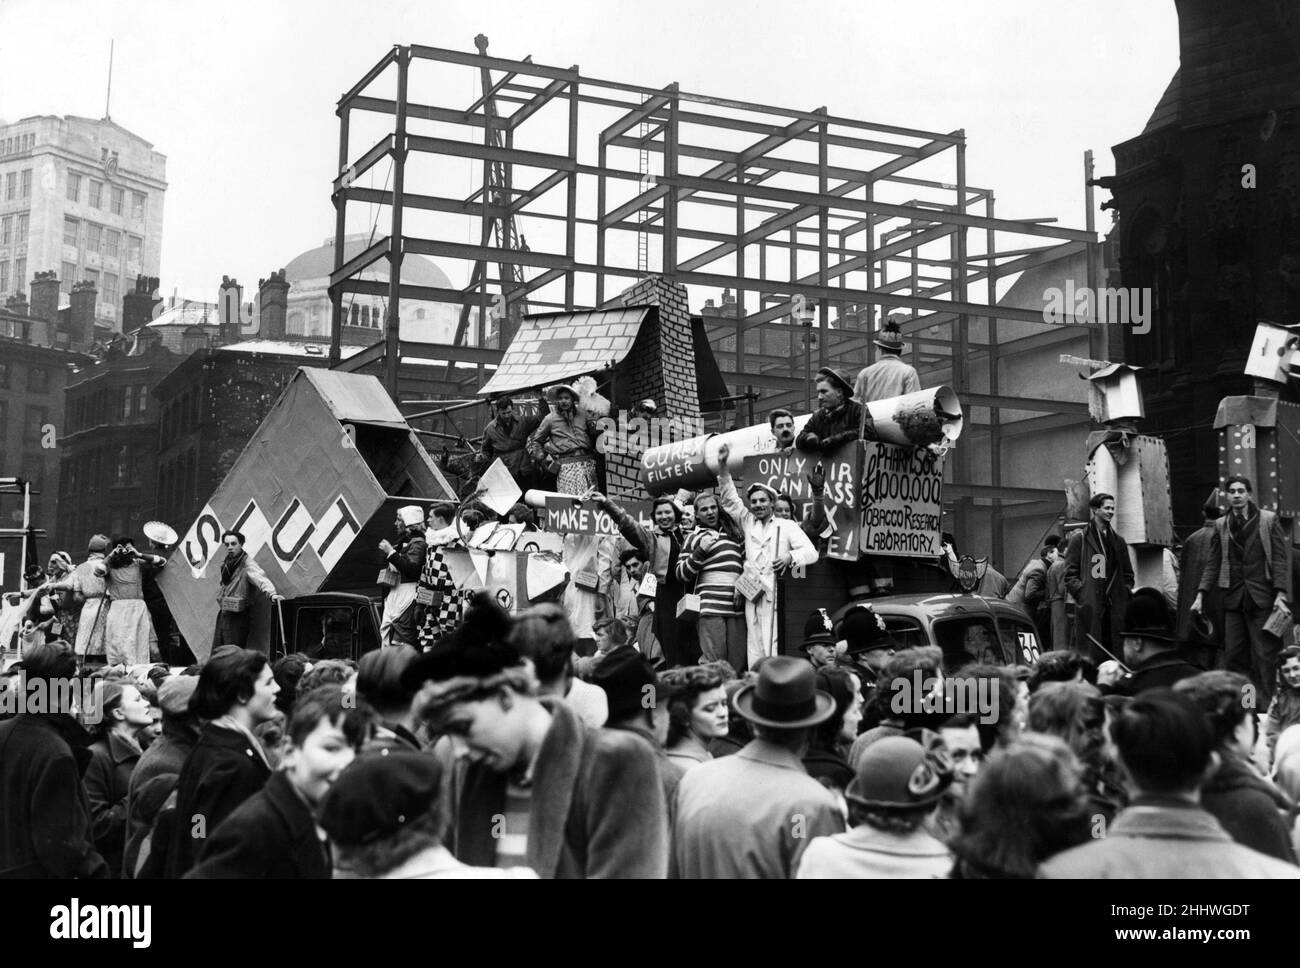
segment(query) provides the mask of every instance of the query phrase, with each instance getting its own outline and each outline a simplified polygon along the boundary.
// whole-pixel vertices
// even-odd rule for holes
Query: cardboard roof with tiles
[[[642,325],[655,308],[649,306],[628,306],[613,309],[525,316],[494,376],[479,390],[479,396],[488,396],[567,381],[582,375],[612,368],[623,360],[632,349]]]

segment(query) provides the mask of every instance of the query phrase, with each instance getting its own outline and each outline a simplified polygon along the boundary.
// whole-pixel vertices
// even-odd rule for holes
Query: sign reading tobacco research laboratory
[[[939,556],[940,548],[943,460],[926,449],[870,442],[865,442],[863,489],[865,504],[862,520],[861,552],[870,555],[901,556]]]

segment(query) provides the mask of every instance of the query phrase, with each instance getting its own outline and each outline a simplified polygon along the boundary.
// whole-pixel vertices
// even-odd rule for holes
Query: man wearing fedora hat
[[[862,404],[853,399],[853,385],[840,373],[829,367],[824,367],[817,372],[815,384],[819,408],[808,420],[796,439],[796,447],[805,452],[829,454],[841,446],[860,437],[873,440],[877,437],[871,415]]]
[[[920,391],[922,387],[916,369],[902,360],[903,340],[898,324],[892,319],[884,324],[879,336],[872,341],[881,351],[880,358],[860,371],[853,388],[853,396],[864,404]]]
[[[1163,594],[1154,588],[1142,588],[1132,593],[1126,614],[1122,634],[1124,662],[1131,671],[1126,675],[1115,660],[1104,661],[1099,668],[1097,682],[1102,691],[1119,695],[1134,696],[1148,689],[1173,686],[1177,682],[1203,672],[1174,634],[1174,622]]]
[[[676,869],[682,878],[790,878],[811,838],[841,833],[843,818],[830,792],[807,774],[800,758],[808,747],[812,728],[832,717],[836,705],[830,695],[817,689],[813,667],[797,658],[780,656],[762,662],[756,681],[741,688],[732,699],[736,712],[750,722],[756,737],[737,753],[702,763],[686,772],[678,788],[673,840]]]

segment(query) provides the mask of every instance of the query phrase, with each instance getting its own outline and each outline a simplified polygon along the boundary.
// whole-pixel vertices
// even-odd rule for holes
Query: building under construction
[[[329,282],[334,314],[333,365],[380,370],[391,393],[402,367],[434,368],[447,401],[469,401],[489,378],[523,315],[600,309],[648,275],[687,287],[691,311],[701,317],[729,393],[699,403],[717,429],[761,419],[775,406],[804,411],[811,407],[810,375],[823,365],[854,372],[874,359],[873,333],[886,318],[900,319],[910,361],[926,386],[951,385],[966,408],[966,431],[948,460],[945,501],[959,545],[1013,573],[1064,509],[1064,481],[1083,477],[1088,360],[1106,360],[1105,326],[1044,324],[1044,294],[1053,287],[1105,285],[1106,254],[1093,229],[1063,229],[1046,220],[998,218],[993,190],[967,182],[965,131],[929,132],[838,116],[825,107],[792,109],[584,76],[579,69],[490,56],[480,35],[475,53],[411,45],[392,48],[339,102],[339,173],[334,185],[338,261]],[[390,324],[381,343],[340,362],[339,330],[354,293],[385,297],[390,321],[410,299],[436,305],[458,321],[451,344],[410,343]],[[405,255],[432,256],[458,287],[439,288],[403,283],[401,267]],[[373,242],[344,262],[344,238],[362,229]],[[386,258],[391,266],[388,283],[359,279],[366,267]],[[440,409],[436,403],[404,401],[410,413]]]

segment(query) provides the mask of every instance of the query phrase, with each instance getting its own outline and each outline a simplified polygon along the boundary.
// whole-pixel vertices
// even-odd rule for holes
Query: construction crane
[[[485,164],[486,183],[482,190],[484,209],[480,245],[486,247],[490,242],[500,249],[511,251],[528,251],[526,240],[519,232],[511,207],[513,197],[511,165],[494,159]],[[512,298],[511,294],[521,289],[525,283],[522,266],[500,261],[497,266],[500,293],[488,303],[490,330],[483,319],[478,320],[478,344],[506,349],[527,309],[526,297]],[[499,120],[495,96],[515,76],[512,72],[495,83],[485,62],[481,69],[482,96],[466,113],[470,113],[481,104],[487,120],[485,127],[485,143],[488,147],[507,148],[512,147],[512,133]],[[488,281],[486,261],[481,259],[475,262],[460,314],[454,345],[466,345],[474,294]],[[488,38],[480,33],[474,40],[481,57],[487,58]],[[451,379],[453,364],[449,362],[445,379]]]

